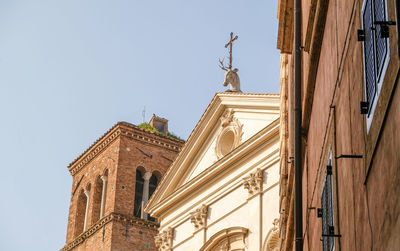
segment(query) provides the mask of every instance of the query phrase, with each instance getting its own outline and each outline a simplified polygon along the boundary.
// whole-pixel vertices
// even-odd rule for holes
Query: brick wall
[[[336,250],[397,250],[400,244],[400,200],[398,195],[400,191],[400,153],[400,136],[398,129],[400,122],[400,87],[398,83],[399,67],[399,58],[397,54],[398,37],[395,26],[390,27],[390,59],[370,131],[366,125],[366,115],[360,114],[360,101],[365,101],[364,86],[363,52],[362,43],[357,41],[357,30],[362,28],[361,22],[362,0],[307,0],[302,2],[303,17],[302,22],[302,40],[304,44],[311,40],[311,48],[303,53],[302,71],[303,127],[304,166],[303,173],[303,216],[304,250],[321,250],[322,225],[321,218],[317,217],[316,209],[321,207],[321,196],[329,151],[333,153],[333,194],[335,234],[341,234],[340,238],[334,238]],[[293,232],[293,216],[291,212],[293,203],[289,206],[287,202],[292,200],[293,181],[289,180],[293,174],[290,163],[282,173],[288,172],[288,185],[281,188],[281,195],[287,196],[280,206],[287,210],[282,213],[284,221],[282,229],[292,237],[281,236],[282,250],[292,250]],[[394,1],[387,0],[388,20],[396,20]],[[334,158],[342,155],[356,155],[362,158]],[[293,137],[293,130],[289,129],[288,148]],[[288,54],[288,61],[292,61],[292,56]],[[294,83],[290,82],[283,82],[289,86]],[[310,24],[312,32],[307,34]],[[289,71],[288,80],[293,73]],[[292,98],[289,94],[289,105]],[[280,22],[286,17],[281,16]]]
[[[157,225],[149,221],[135,218],[133,214],[136,176],[136,169],[140,168],[145,171],[153,173],[160,179],[165,173],[183,145],[182,141],[175,140],[148,132],[127,123],[119,123],[97,141],[75,161],[69,167],[73,180],[67,230],[66,246],[62,250],[156,250],[154,241],[154,237],[157,233]],[[101,198],[103,182],[100,177],[104,175],[108,176],[104,217],[100,219]],[[83,223],[86,207],[86,197],[82,191],[89,190],[90,199],[86,231],[83,233]]]

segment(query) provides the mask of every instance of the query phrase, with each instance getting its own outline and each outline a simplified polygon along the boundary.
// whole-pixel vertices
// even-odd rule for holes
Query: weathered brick
[[[120,122],[114,126],[69,166],[73,181],[69,213],[66,244],[63,250],[156,250],[154,237],[158,232],[156,223],[133,217],[136,177],[136,170],[139,166],[147,172],[156,173],[159,177],[164,175],[180,150],[184,142],[146,131],[128,123]],[[100,218],[102,187],[101,175],[107,175],[108,179],[104,217]],[[83,232],[86,203],[86,196],[82,193],[85,189],[90,191],[89,206],[86,231]]]

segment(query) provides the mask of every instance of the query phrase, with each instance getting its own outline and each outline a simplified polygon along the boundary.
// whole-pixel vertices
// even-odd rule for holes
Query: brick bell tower
[[[73,179],[68,221],[66,245],[60,250],[64,251],[75,250],[109,250],[118,251],[123,250],[152,251],[156,250],[154,238],[158,231],[158,225],[153,218],[144,213],[143,208],[185,142],[168,136],[168,120],[153,116],[151,124],[164,130],[162,134],[155,133],[126,122],[120,122],[115,125],[75,160],[68,167]]]

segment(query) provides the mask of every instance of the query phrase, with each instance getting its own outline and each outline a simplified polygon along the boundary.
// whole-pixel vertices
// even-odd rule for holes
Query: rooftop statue
[[[237,75],[238,69],[236,68],[235,67],[232,71],[232,46],[234,41],[238,39],[238,36],[233,37],[233,32],[231,32],[230,35],[230,40],[225,46],[225,48],[230,47],[229,50],[229,55],[230,53],[229,60],[229,66],[225,68],[223,60],[219,60],[220,66],[220,68],[224,70],[225,72],[223,86],[227,86],[229,84],[231,85],[229,90],[226,91],[235,92],[241,92],[240,87],[240,80],[238,74]]]

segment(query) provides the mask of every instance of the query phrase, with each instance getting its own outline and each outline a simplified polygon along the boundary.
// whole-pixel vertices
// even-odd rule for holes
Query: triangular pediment
[[[194,179],[236,148],[248,140],[279,117],[279,104],[280,100],[278,94],[262,94],[226,93],[217,93],[214,97],[189,137],[184,147],[164,177],[161,183],[150,200],[146,209],[153,211],[151,208],[171,195],[180,187]]]

